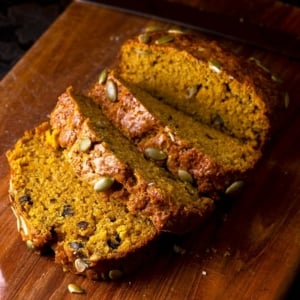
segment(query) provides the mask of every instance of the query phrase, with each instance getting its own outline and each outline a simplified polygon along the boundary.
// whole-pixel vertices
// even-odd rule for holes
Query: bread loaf
[[[279,90],[275,77],[258,66],[253,62],[238,58],[215,42],[194,34],[181,32],[177,30],[169,30],[169,32],[161,31],[147,32],[128,40],[122,45],[119,56],[118,71],[123,78],[145,90],[162,101],[190,115],[195,119],[215,128],[242,141],[251,141],[256,148],[261,149],[269,138],[271,128],[276,126],[276,119],[280,110],[284,111],[284,100],[283,95]]]
[[[109,72],[107,79],[103,84],[96,82],[89,94],[101,108],[103,112],[120,131],[135,144],[142,153],[146,153],[149,148],[158,149],[166,154],[166,166],[173,175],[195,183],[198,188],[199,193],[210,195],[216,198],[220,197],[232,183],[241,180],[249,170],[253,168],[261,155],[261,151],[254,149],[251,143],[243,142],[206,125],[195,121],[192,117],[163,103],[137,87],[123,80],[114,72]],[[117,90],[117,98],[112,102],[107,95],[107,87],[112,81]]]
[[[91,99],[74,92],[72,88],[68,88],[66,92],[60,96],[57,104],[51,115],[50,121],[52,126],[58,133],[58,139],[60,146],[64,147],[67,158],[73,166],[77,174],[91,184],[97,191],[103,180],[112,183],[102,188],[100,192],[115,193],[128,193],[126,204],[130,212],[139,212],[150,218],[156,227],[158,231],[170,231],[176,233],[188,232],[200,224],[211,211],[214,205],[212,199],[198,194],[197,189],[190,184],[175,177],[143,156],[130,141],[125,138],[104,116],[101,111]],[[163,162],[165,159],[164,154],[156,149],[151,149],[153,158]]]
[[[118,275],[125,274],[131,271],[147,258],[157,239],[158,233],[150,218],[138,212],[134,213],[128,212],[126,204],[128,194],[115,194],[99,193],[95,191],[92,186],[78,177],[67,160],[62,150],[57,144],[55,131],[51,130],[48,123],[44,123],[33,130],[27,131],[24,135],[7,154],[11,170],[11,176],[9,192],[13,210],[17,220],[18,229],[29,249],[39,251],[43,253],[50,250],[54,252],[56,262],[62,265],[64,269],[96,279],[114,278]]]
[[[87,97],[77,93],[70,87],[60,97],[50,117],[50,123],[46,122],[26,133],[7,154],[11,170],[9,194],[13,211],[17,219],[18,230],[29,248],[40,252],[51,249],[57,262],[65,269],[94,279],[105,278],[116,279],[132,270],[148,257],[162,231],[180,234],[192,231],[210,215],[214,208],[215,201],[239,186],[244,175],[255,166],[272,131],[279,111],[284,109],[284,99],[272,75],[264,69],[252,62],[241,60],[214,42],[198,36],[178,30],[146,32],[125,42],[120,51],[116,71],[104,77],[92,87]]]

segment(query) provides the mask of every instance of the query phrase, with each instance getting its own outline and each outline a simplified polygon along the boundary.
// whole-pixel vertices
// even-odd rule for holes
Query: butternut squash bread
[[[223,194],[232,183],[242,179],[248,171],[254,167],[261,155],[261,151],[254,149],[252,143],[242,142],[237,139],[199,122],[195,122],[193,118],[154,98],[149,94],[122,79],[114,72],[109,72],[107,80],[102,83],[96,82],[89,94],[100,107],[108,119],[128,138],[135,144],[142,153],[146,153],[149,148],[158,149],[166,154],[166,166],[173,175],[186,180],[195,182],[198,188],[199,193],[211,195],[215,198]],[[107,85],[112,82],[116,86],[117,96],[114,102],[107,95]]]
[[[55,261],[63,266],[63,268],[79,274],[85,275],[93,279],[109,278],[114,279],[124,273],[130,272],[144,260],[149,258],[148,253],[156,241],[158,233],[151,220],[142,214],[128,212],[126,205],[128,195],[124,193],[122,195],[102,193],[97,193],[89,184],[78,177],[67,160],[62,150],[57,144],[55,131],[50,129],[49,123],[44,123],[33,130],[27,131],[24,135],[7,154],[11,170],[11,176],[9,193],[13,210],[17,219],[18,230],[29,248],[43,253],[47,250],[52,249],[55,255]]]
[[[52,126],[58,133],[58,142],[65,150],[66,155],[78,175],[88,181],[98,192],[115,193],[123,192],[128,193],[126,204],[130,212],[139,212],[150,218],[158,231],[170,231],[176,233],[182,233],[190,231],[201,223],[213,208],[213,200],[205,196],[199,196],[198,192],[190,183],[182,181],[174,177],[151,161],[145,159],[132,143],[123,136],[105,117],[93,100],[74,92],[72,88],[68,88],[66,92],[60,96],[57,105],[51,114],[50,121]],[[155,157],[160,161],[165,158]]]
[[[118,70],[121,77],[147,91],[155,97],[168,104],[190,115],[195,119],[237,138],[243,141],[251,141],[256,148],[261,149],[269,137],[271,128],[276,126],[280,110],[284,111],[284,95],[280,91],[276,77],[258,66],[254,62],[239,58],[215,42],[195,34],[176,30],[167,31],[156,31],[144,33],[128,40],[122,45],[119,55]]]

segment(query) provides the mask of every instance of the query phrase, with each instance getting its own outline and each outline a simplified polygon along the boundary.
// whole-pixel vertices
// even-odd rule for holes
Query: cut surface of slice
[[[270,131],[275,128],[281,111],[284,111],[284,96],[275,77],[260,64],[256,64],[257,60],[248,61],[240,58],[215,42],[191,33],[180,33],[173,31],[156,31],[145,33],[148,39],[142,39],[139,35],[127,41],[122,45],[119,56],[118,71],[123,78],[145,90],[162,101],[190,115],[195,119],[235,137],[243,141],[249,141],[259,149],[264,146],[270,135]]]
[[[25,134],[7,154],[11,170],[11,176],[9,192],[13,211],[17,219],[18,229],[30,249],[42,251],[49,249],[54,251],[56,262],[62,265],[64,269],[96,279],[108,277],[111,270],[118,270],[125,273],[129,272],[142,262],[139,258],[145,257],[148,250],[157,238],[157,231],[151,220],[142,214],[129,212],[125,204],[127,200],[121,200],[120,197],[126,198],[127,196],[108,195],[104,193],[97,193],[89,184],[78,177],[66,159],[62,149],[57,145],[55,132],[51,130],[48,123],[44,123],[33,130],[27,131]]]
[[[189,183],[178,179],[162,168],[158,167],[155,163],[145,158],[128,139],[121,134],[108,120],[92,99],[76,93],[72,88],[68,88],[66,92],[60,96],[57,104],[51,115],[51,124],[58,133],[58,142],[65,150],[66,155],[78,175],[86,180],[98,191],[107,193],[128,192],[127,206],[130,212],[141,212],[150,218],[158,230],[169,231],[179,233],[187,232],[199,225],[213,209],[214,202],[211,198],[199,195],[196,188]],[[154,150],[155,158],[163,162],[165,158],[160,156],[163,154]],[[110,182],[106,186],[106,181]],[[103,189],[103,180],[105,181]]]
[[[224,193],[228,186],[245,176],[247,172],[253,168],[261,156],[261,152],[253,147],[252,143],[243,142],[220,131],[196,121],[190,116],[163,103],[137,87],[123,80],[114,72],[109,72],[106,83],[95,83],[89,93],[96,103],[98,103],[106,117],[128,138],[135,144],[142,153],[146,153],[150,149],[158,149],[166,154],[166,166],[173,175],[188,181],[195,181],[199,192],[213,195]],[[113,103],[107,96],[107,82],[113,82],[117,90],[117,98]]]

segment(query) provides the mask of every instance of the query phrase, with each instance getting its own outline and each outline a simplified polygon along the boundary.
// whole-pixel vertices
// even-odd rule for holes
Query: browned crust
[[[199,196],[196,189],[189,184],[173,178],[166,172],[144,158],[126,139],[117,129],[112,132],[113,136],[108,136],[105,131],[97,132],[94,126],[96,121],[92,120],[93,116],[85,114],[81,110],[83,105],[91,106],[93,115],[103,124],[108,122],[107,126],[112,126],[107,120],[91,99],[78,94],[71,88],[61,95],[55,109],[51,115],[51,123],[54,128],[59,131],[59,141],[61,146],[66,148],[67,155],[77,174],[92,184],[103,176],[111,176],[124,186],[129,195],[127,205],[130,212],[141,212],[150,218],[159,231],[169,231],[179,233],[188,232],[199,225],[213,211],[214,205],[213,200],[204,196]],[[77,143],[83,136],[91,139],[93,146],[86,154],[77,150]],[[135,163],[126,158],[133,155]],[[107,166],[104,157],[109,157]],[[116,149],[117,145],[122,145],[121,149]],[[125,153],[121,160],[120,156],[121,152]],[[112,167],[111,161],[115,162]],[[131,152],[126,154],[126,150]]]
[[[100,107],[108,119],[128,138],[138,147],[139,151],[143,153],[147,147],[152,147],[157,148],[168,154],[167,163],[168,170],[178,177],[178,170],[182,169],[191,173],[196,181],[198,190],[200,194],[206,194],[218,199],[220,196],[231,183],[244,177],[246,172],[250,170],[253,166],[249,166],[249,170],[242,170],[231,168],[227,166],[219,164],[214,158],[196,148],[188,141],[179,136],[171,128],[153,115],[147,109],[132,93],[129,87],[124,85],[124,81],[120,81],[111,71],[108,76],[108,80],[112,80],[116,83],[118,90],[118,96],[117,101],[112,102],[106,97],[105,85],[97,83],[90,89],[89,94]]]
[[[222,73],[240,83],[249,93],[253,93],[257,95],[257,99],[260,99],[260,106],[263,110],[261,116],[265,123],[264,131],[260,133],[261,137],[259,142],[258,149],[264,146],[271,136],[280,127],[282,116],[286,108],[284,103],[285,91],[279,79],[260,63],[258,59],[251,57],[247,59],[231,52],[228,48],[213,40],[211,40],[199,34],[189,33],[172,35],[173,39],[171,43],[157,44],[154,42],[161,37],[170,34],[165,31],[154,31],[146,33],[150,38],[146,46],[149,50],[158,52],[163,48],[165,52],[169,49],[176,49],[184,55],[189,55],[205,65],[210,61],[215,60],[222,66]],[[137,35],[125,41],[124,46],[132,46],[133,49],[138,48],[142,43]],[[119,54],[119,63],[115,66],[122,73],[120,66],[122,66],[122,49]],[[205,49],[205,51],[199,51],[199,47]]]
[[[111,270],[118,270],[120,274],[125,275],[133,271],[155,254],[157,250],[158,240],[158,235],[150,221],[149,226],[153,227],[153,232],[145,238],[141,234],[140,241],[137,245],[131,245],[128,252],[111,252],[107,257],[103,256],[94,258],[93,261],[89,262],[86,268],[79,270],[76,267],[75,260],[83,258],[81,254],[73,250],[64,243],[64,235],[58,235],[54,223],[52,229],[46,232],[42,232],[33,221],[34,217],[30,216],[31,204],[21,204],[17,196],[24,192],[19,190],[19,184],[23,187],[23,181],[19,183],[21,176],[27,176],[23,173],[20,173],[22,162],[21,160],[15,161],[21,155],[20,149],[26,149],[26,143],[37,136],[43,135],[45,130],[49,129],[49,123],[44,123],[33,129],[26,131],[23,137],[17,142],[18,152],[16,157],[13,149],[6,154],[11,167],[11,173],[9,189],[9,197],[13,213],[16,218],[17,229],[21,236],[23,241],[27,243],[29,250],[42,254],[49,254],[54,255],[55,262],[61,265],[63,269],[78,274],[83,275],[95,280],[102,279],[114,279],[109,276]],[[40,147],[47,147],[48,145],[43,144],[42,137]],[[53,166],[45,164],[45,168],[52,168]],[[56,179],[52,179],[54,185]],[[33,201],[40,201],[37,198]],[[61,149],[56,151],[62,151]]]

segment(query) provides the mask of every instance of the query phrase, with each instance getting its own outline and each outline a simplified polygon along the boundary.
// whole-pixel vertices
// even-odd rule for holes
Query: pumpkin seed
[[[151,38],[147,33],[142,33],[144,34],[140,34],[138,37],[139,42],[144,43],[146,44],[150,42]]]
[[[27,240],[26,243],[27,248],[32,251],[36,250],[35,249],[35,247],[32,241],[31,240]]]
[[[174,40],[174,37],[170,35],[165,35],[167,36],[163,36],[159,38],[155,41],[155,44],[159,45],[171,42]]]
[[[179,28],[170,28],[168,31],[168,33],[173,34],[184,34],[188,32],[188,30],[184,30]]]
[[[110,270],[108,274],[108,277],[112,280],[117,280],[123,277],[123,272],[121,270],[115,269],[114,270]]]
[[[280,78],[276,75],[272,74],[274,75],[271,75],[271,79],[275,82],[282,83],[283,82],[281,78]]]
[[[76,284],[72,283],[68,284],[68,291],[71,293],[80,294],[84,294],[85,292],[85,290]]]
[[[188,87],[185,93],[185,97],[186,99],[190,99],[196,95],[198,90],[198,87],[196,86],[190,86],[192,87]]]
[[[244,181],[240,180],[234,182],[225,190],[225,194],[228,195],[234,195],[241,191],[241,190],[244,186],[245,185]]]
[[[284,99],[284,105],[285,109],[287,109],[289,105],[290,101],[290,98],[288,92],[285,92]]]
[[[146,27],[144,31],[147,33],[149,33],[162,30],[162,27],[158,25],[150,25]]]
[[[178,172],[178,177],[183,181],[191,183],[193,182],[193,178],[190,173],[185,170],[181,169],[179,169]]]
[[[94,185],[94,190],[98,192],[103,192],[108,190],[109,189],[110,189],[114,182],[114,178],[110,177],[101,177]]]
[[[165,160],[167,158],[167,154],[159,149],[151,147],[147,147],[144,152],[147,158],[155,160]]]
[[[85,137],[81,139],[79,143],[79,151],[81,152],[85,152],[91,147],[92,143],[89,137]]]
[[[117,99],[117,86],[114,81],[110,80],[107,80],[106,85],[106,95],[110,101],[115,102]]]
[[[219,73],[222,71],[222,68],[220,64],[217,60],[211,60],[207,63],[209,64],[209,68],[214,71],[214,72]]]
[[[99,76],[98,81],[99,84],[103,84],[105,83],[107,79],[108,73],[107,69],[103,69]]]
[[[86,260],[80,259],[82,258],[78,258],[74,261],[74,265],[76,270],[81,273],[85,271],[89,266]]]

